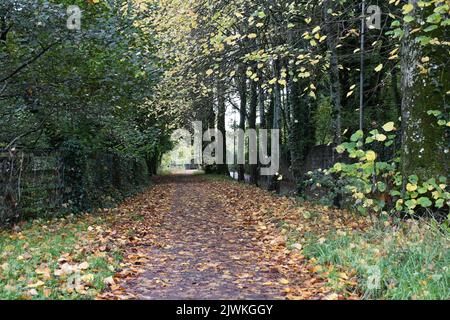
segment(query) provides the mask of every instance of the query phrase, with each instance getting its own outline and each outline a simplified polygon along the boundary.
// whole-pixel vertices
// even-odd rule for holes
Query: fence
[[[52,216],[67,211],[76,212],[102,206],[110,206],[127,196],[139,190],[148,180],[149,175],[145,161],[137,158],[127,157],[117,154],[93,153],[85,155],[77,155],[75,160],[73,154],[48,151],[22,151],[12,152],[0,151],[0,224],[10,224],[23,219]]]
[[[344,159],[343,155],[338,154],[335,149],[335,145],[320,145],[312,148],[305,160],[302,170],[303,173],[307,173],[307,172],[319,169],[328,169],[332,167],[335,163],[339,161],[344,161],[345,162],[349,160],[345,158]]]
[[[61,206],[63,201],[62,192],[63,188],[62,169],[63,164],[60,157],[56,154],[47,154],[16,152],[0,152],[0,223],[11,222],[19,219],[37,215],[44,211],[48,214],[58,211]]]

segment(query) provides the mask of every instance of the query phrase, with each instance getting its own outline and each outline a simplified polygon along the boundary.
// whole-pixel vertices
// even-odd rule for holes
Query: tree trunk
[[[223,134],[223,155],[222,164],[217,164],[217,173],[229,176],[229,171],[227,163],[227,150],[226,127],[226,109],[224,84],[221,80],[217,80],[217,98],[218,106],[217,125],[217,130]]]
[[[293,120],[291,124],[291,129],[289,135],[289,147],[291,154],[291,170],[294,177],[297,182],[301,177],[303,161],[305,157],[304,150],[304,134],[303,130],[304,126],[305,104],[302,105],[300,97],[299,83],[292,82],[290,85],[291,87],[291,99],[291,108],[292,112]]]
[[[342,110],[341,99],[342,94],[339,73],[339,64],[336,50],[338,34],[339,34],[339,27],[337,23],[329,23],[334,19],[328,12],[329,9],[333,9],[333,0],[327,0],[324,5],[324,10],[327,39],[327,45],[330,56],[330,72],[331,94],[333,109],[333,118],[334,140],[335,144],[339,145],[342,141],[341,108]]]
[[[204,98],[204,107],[206,111],[203,115],[203,123],[206,123],[207,128],[215,128],[216,116],[214,109],[214,96],[215,95],[211,94]],[[206,174],[209,174],[216,173],[217,169],[217,165],[204,165],[203,167]],[[202,150],[206,150],[205,149],[209,143],[204,141],[202,143]]]
[[[398,117],[401,117],[402,111],[401,113],[402,99],[401,94],[400,94],[398,86],[398,80],[397,69],[393,68],[391,75],[391,87],[394,100],[396,108],[398,115]]]
[[[239,108],[240,118],[239,128],[245,132],[246,113],[247,99],[247,81],[245,71],[245,69],[242,65],[240,68],[238,83],[238,89],[240,100],[240,110]],[[245,164],[238,164],[238,182],[245,182]],[[245,144],[245,141],[242,142]]]
[[[261,85],[261,83],[258,83],[258,102],[260,118],[260,128],[265,129],[267,125],[266,119],[265,108],[265,103],[264,90]],[[260,79],[262,79],[262,72],[260,76]]]
[[[439,176],[446,176],[448,172],[448,135],[447,138],[445,126],[439,126],[435,117],[426,113],[430,110],[438,110],[444,115],[448,113],[446,109],[445,92],[448,92],[450,79],[449,68],[445,64],[448,59],[448,51],[441,47],[433,46],[422,46],[414,39],[421,34],[415,33],[411,35],[410,31],[416,26],[406,27],[402,51],[402,90],[403,95],[402,104],[402,171],[405,183],[409,175],[416,175],[423,180]],[[441,27],[425,35],[433,38],[444,39],[444,28]],[[423,73],[421,57],[430,57],[429,65],[424,64],[428,70]],[[423,13],[425,17],[431,14],[435,6],[431,6],[425,9]]]
[[[273,129],[278,131],[281,127],[281,88],[278,80],[275,84],[274,92],[273,115]],[[278,174],[270,177],[270,181],[268,191],[279,191],[280,187],[279,185],[280,183]],[[273,75],[275,79],[280,79],[280,63],[278,59],[273,61]],[[279,141],[271,141],[271,144],[275,143],[279,143]],[[272,158],[276,155],[271,154]]]
[[[250,98],[249,125],[249,129],[252,129],[256,131],[256,122],[258,102],[258,96],[257,94],[258,90],[256,81],[251,80],[250,91],[251,95]],[[258,164],[250,164],[250,184],[258,185]],[[257,155],[257,149],[253,149],[252,143],[249,143],[249,154],[253,154]]]

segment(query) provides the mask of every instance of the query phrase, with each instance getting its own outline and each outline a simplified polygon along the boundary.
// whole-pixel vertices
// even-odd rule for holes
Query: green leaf
[[[427,33],[437,29],[439,27],[436,25],[432,25],[428,26],[428,27],[424,29],[424,32],[428,32]]]
[[[424,194],[428,192],[428,189],[426,187],[422,187],[418,189],[419,194]]]
[[[413,184],[417,184],[419,179],[417,175],[412,175],[408,177],[409,182],[411,182]]]
[[[355,142],[358,141],[364,137],[364,134],[362,130],[359,130],[351,136],[351,141]]]
[[[408,15],[406,16],[405,16],[403,20],[407,23],[409,23],[415,20],[414,17],[413,17],[409,15]]]
[[[445,203],[444,199],[438,199],[435,204],[436,207],[440,209],[444,207],[444,201]]]
[[[417,200],[417,202],[418,204],[425,208],[432,206],[432,203],[428,197],[422,197]]]
[[[405,202],[405,206],[406,205],[408,209],[414,209],[417,205],[417,201],[413,199],[411,200],[409,200]]]
[[[400,196],[401,194],[399,191],[395,190],[394,190],[390,192],[390,195],[393,196]]]
[[[378,190],[381,192],[385,192],[387,190],[387,186],[386,184],[382,182],[378,182],[377,185]]]
[[[336,152],[340,154],[343,154],[345,151],[345,147],[342,145],[340,145],[336,147]]]

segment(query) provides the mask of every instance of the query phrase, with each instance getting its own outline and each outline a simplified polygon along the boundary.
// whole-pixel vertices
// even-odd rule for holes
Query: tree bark
[[[401,116],[402,97],[399,91],[398,84],[398,77],[397,70],[395,67],[392,71],[391,76],[391,87],[395,105],[398,115],[398,117],[402,117]]]
[[[243,130],[245,132],[246,115],[247,99],[247,81],[244,66],[240,66],[238,82],[238,90],[240,101],[239,113],[240,115],[239,129]],[[245,164],[238,164],[238,182],[245,182]],[[242,142],[245,143],[245,141]]]
[[[219,79],[217,82],[217,100],[218,106],[217,125],[217,130],[223,134],[223,155],[222,164],[218,164],[217,167],[218,174],[229,175],[229,171],[227,163],[227,150],[226,127],[226,111],[225,94],[225,90],[223,82]]]
[[[406,26],[403,44],[401,61],[402,73],[402,81],[401,85],[403,94],[402,103],[402,171],[405,183],[409,175],[417,175],[420,179],[425,180],[433,177],[444,176],[448,175],[448,137],[444,126],[439,126],[435,117],[427,114],[429,110],[439,110],[444,115],[448,113],[448,104],[445,100],[445,92],[448,92],[450,79],[449,68],[445,65],[448,60],[448,51],[443,48],[437,48],[433,45],[423,46],[414,39],[421,34],[410,32],[415,26]],[[444,28],[439,28],[434,31],[427,33],[428,37],[444,39]],[[425,73],[421,66],[421,57],[430,57],[429,65],[425,67],[429,69]],[[425,17],[431,14],[434,6],[431,6],[422,11]]]
[[[341,99],[342,93],[339,74],[339,63],[336,49],[339,31],[339,24],[332,22],[334,18],[328,13],[329,9],[334,10],[333,0],[327,0],[324,4],[324,12],[327,37],[327,45],[330,56],[330,71],[331,93],[333,111],[334,144],[340,145],[342,141],[341,108],[342,110]]]
[[[250,102],[249,109],[250,107],[249,114],[249,129],[252,129],[256,131],[256,122],[258,102],[258,96],[257,91],[258,93],[257,83],[251,79],[250,90]],[[250,184],[258,185],[258,164],[250,164]],[[257,154],[257,149],[252,149],[252,144],[249,144],[249,154]]]
[[[278,81],[275,84],[274,92],[273,115],[273,129],[278,131],[281,127],[281,87]],[[280,187],[280,183],[278,173],[270,178],[269,186],[268,191],[279,191]],[[275,79],[280,79],[280,61],[277,59],[273,61],[273,75]],[[281,143],[278,141],[271,141],[271,144],[276,143]],[[271,154],[272,157],[276,155]]]
[[[260,128],[265,129],[267,125],[266,119],[265,108],[265,101],[264,90],[261,85],[261,83],[258,83],[258,103],[260,119]],[[257,73],[260,74],[259,77],[262,81],[262,74],[261,72]]]

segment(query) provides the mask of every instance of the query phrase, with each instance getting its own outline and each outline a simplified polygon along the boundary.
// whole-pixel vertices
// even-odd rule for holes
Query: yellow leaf
[[[42,281],[41,280],[37,281],[37,282],[33,284],[29,284],[28,287],[31,288],[35,288],[43,286],[45,283]]]
[[[311,76],[310,72],[302,72],[304,73],[300,73],[299,76],[301,78],[307,78]]]
[[[88,275],[83,275],[81,278],[82,281],[89,284],[92,282],[93,282],[94,278],[93,274],[86,274]]]
[[[399,50],[399,48],[397,48],[393,50],[389,53],[390,56],[391,54],[391,56],[396,54]]]
[[[380,72],[383,68],[383,64],[379,64],[374,70],[377,72]]]
[[[409,13],[414,9],[414,5],[410,3],[403,6],[403,14],[405,14],[405,15]]]
[[[339,276],[340,278],[345,280],[349,278],[348,277],[346,273],[342,272],[338,274],[340,275]]]
[[[284,285],[285,285],[289,284],[289,280],[285,279],[281,279],[279,282]]]
[[[321,30],[321,28],[322,27],[318,26],[316,27],[312,30],[312,34],[314,34]]]
[[[371,162],[375,161],[377,156],[375,152],[373,151],[369,151],[366,153],[366,157],[367,161]]]
[[[395,124],[394,122],[390,122],[388,123],[383,126],[383,130],[387,132],[391,132],[395,130]]]

